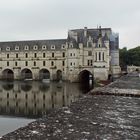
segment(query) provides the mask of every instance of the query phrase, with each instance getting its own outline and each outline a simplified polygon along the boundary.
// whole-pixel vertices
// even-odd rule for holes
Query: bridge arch
[[[80,90],[83,92],[81,93],[86,93],[92,89],[93,87],[94,89],[94,79],[93,75],[90,71],[86,70],[84,70],[80,72],[79,75],[79,79],[80,85],[79,83]]]
[[[86,70],[84,70],[80,72],[79,75],[79,82],[82,83],[89,83],[91,79],[93,82],[93,75],[90,71]]]
[[[22,70],[21,73],[21,79],[23,80],[28,79],[32,79],[33,77],[32,71],[30,69],[26,68]]]
[[[43,68],[43,70],[42,68],[39,72],[39,78],[40,80],[45,79],[50,79],[50,74],[49,70]]]
[[[2,71],[2,79],[5,80],[13,80],[14,78],[14,72],[10,69],[6,69]]]

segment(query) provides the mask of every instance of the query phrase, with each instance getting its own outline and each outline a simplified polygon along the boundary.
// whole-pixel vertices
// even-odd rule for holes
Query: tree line
[[[140,66],[140,46],[137,47],[132,49],[127,50],[127,48],[125,47],[119,50],[120,60],[120,66],[122,70],[126,70],[127,66],[127,65],[131,65]]]

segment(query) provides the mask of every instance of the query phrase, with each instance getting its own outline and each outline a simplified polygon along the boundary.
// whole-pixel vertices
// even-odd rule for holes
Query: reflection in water
[[[13,82],[7,82],[2,84],[3,89],[8,90],[6,91],[11,90],[12,90],[14,85],[13,86]]]
[[[39,82],[27,81],[29,82],[14,82],[12,83],[0,82],[0,115],[19,116],[23,117],[32,118],[40,117],[48,112],[50,109],[65,106],[78,99],[78,98],[82,93],[80,89],[79,91],[79,84],[77,83],[63,83],[65,82],[60,83],[54,82],[47,84]]]

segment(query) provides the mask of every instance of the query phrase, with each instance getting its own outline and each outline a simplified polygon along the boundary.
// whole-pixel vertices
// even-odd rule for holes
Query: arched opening
[[[23,69],[21,72],[21,79],[24,80],[31,80],[32,78],[32,74],[31,70],[26,68],[27,69]]]
[[[62,71],[61,70],[57,70],[56,75],[57,73],[57,81],[63,80],[62,79]]]
[[[112,75],[110,73],[108,76],[108,80],[111,81],[113,80]]]
[[[94,82],[94,78],[92,73],[86,70],[82,70],[84,71],[80,72],[79,76],[80,88],[84,94],[85,93],[86,93],[93,88]]]
[[[50,79],[50,72],[46,69],[41,69],[39,72],[39,79],[41,80],[46,79]]]
[[[14,80],[14,72],[13,71],[9,69],[5,69],[2,73],[2,79],[5,80],[9,80],[7,81],[11,80]]]

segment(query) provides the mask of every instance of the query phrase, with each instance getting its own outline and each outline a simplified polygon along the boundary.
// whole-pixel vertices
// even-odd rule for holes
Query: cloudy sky
[[[0,0],[0,41],[8,41],[23,40],[46,39],[67,38],[67,32],[69,29],[73,29],[86,27],[91,28],[96,28],[98,24],[104,27],[111,27],[114,32],[118,32],[120,37],[120,48],[127,46],[128,48],[132,48],[140,45],[140,0],[82,0]]]

